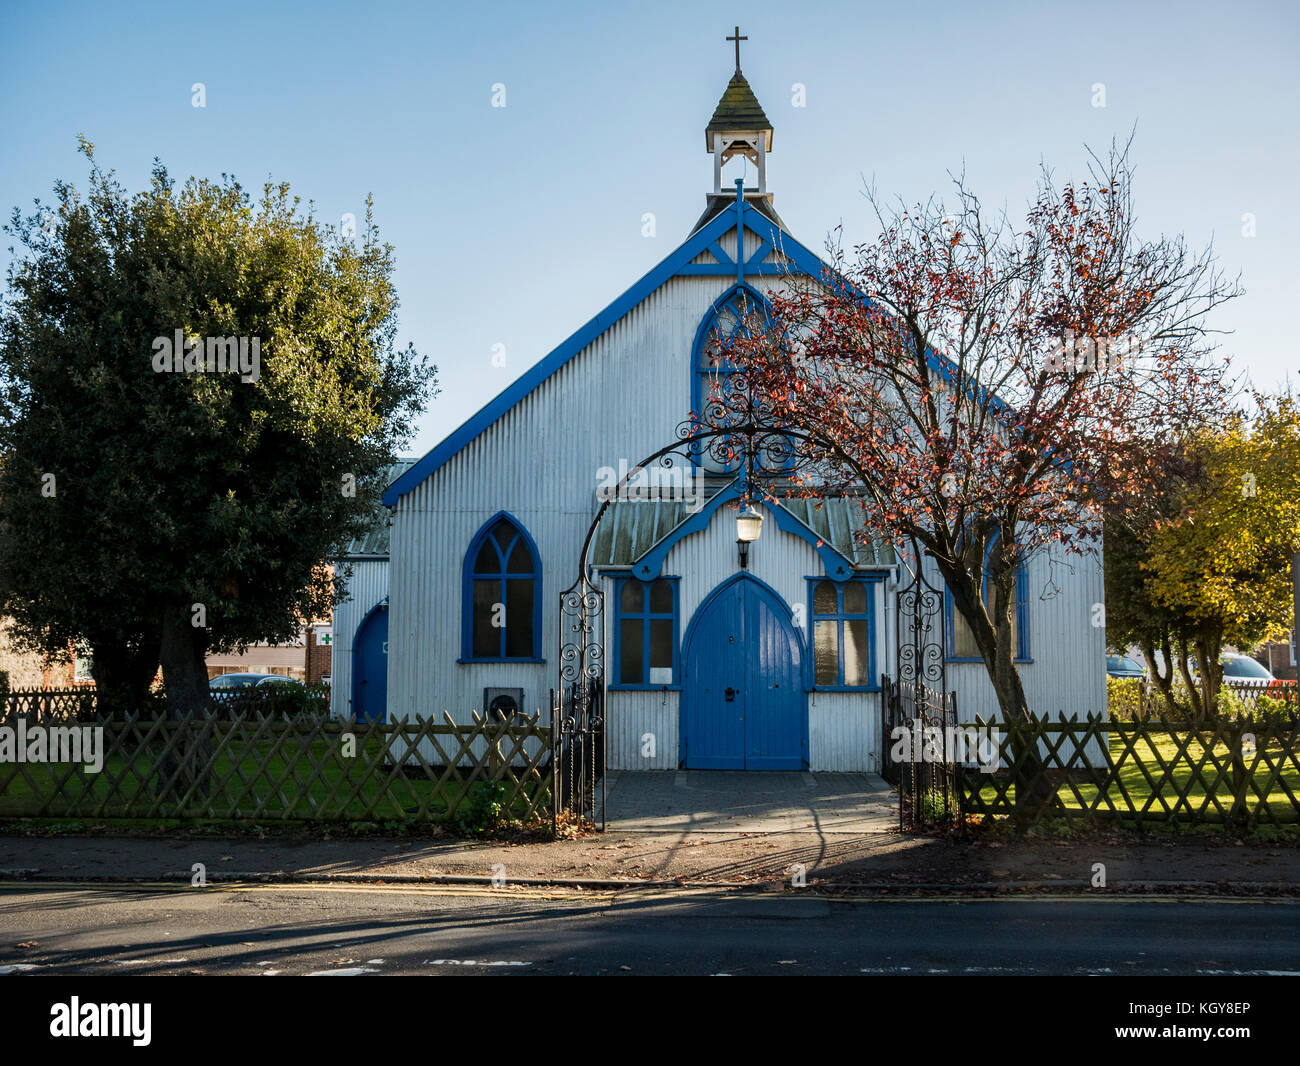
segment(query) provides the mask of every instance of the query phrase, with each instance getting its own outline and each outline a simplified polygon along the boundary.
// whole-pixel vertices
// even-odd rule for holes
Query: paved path
[[[616,832],[669,834],[804,833],[859,834],[890,831],[897,828],[897,798],[879,775],[850,773],[684,771],[616,772],[609,774],[607,801],[609,828]]]

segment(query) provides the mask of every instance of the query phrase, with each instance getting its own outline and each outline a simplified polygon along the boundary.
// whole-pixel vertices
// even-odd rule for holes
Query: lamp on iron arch
[[[748,569],[748,554],[749,544],[759,539],[763,521],[762,515],[751,505],[747,505],[738,514],[736,519],[737,531],[737,541],[740,569]]]

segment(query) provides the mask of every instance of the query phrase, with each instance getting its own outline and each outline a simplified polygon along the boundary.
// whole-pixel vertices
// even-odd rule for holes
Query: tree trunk
[[[145,707],[152,682],[157,672],[159,660],[156,646],[133,644],[117,641],[91,641],[92,671],[96,684],[98,712],[102,717],[123,718],[129,714],[139,714]]]
[[[205,654],[207,643],[207,629],[192,624],[189,603],[169,602],[163,610],[160,655],[171,730],[184,735],[160,763],[162,792],[177,801],[190,792],[195,796],[207,794],[208,780],[204,770],[212,753],[207,733],[209,726],[209,693]]]
[[[1204,705],[1207,717],[1218,717],[1218,695],[1222,684],[1223,668],[1219,661],[1222,645],[1222,637],[1215,627],[1205,623],[1196,632],[1196,646],[1199,663]]]
[[[998,700],[1000,710],[1007,722],[1029,726],[1033,723],[1018,671],[1015,666],[1011,619],[1016,607],[1014,560],[1006,559],[996,547],[990,554],[989,580],[994,589],[993,626],[984,610],[980,585],[967,574],[945,575],[953,594],[954,606],[968,622]],[[1056,801],[1055,789],[1050,781],[1036,741],[1017,730],[1013,735],[1011,748],[1015,764],[1015,820],[1022,824],[1031,822]]]
[[[1194,718],[1202,720],[1205,716],[1205,707],[1202,700],[1200,686],[1192,679],[1187,663],[1189,652],[1185,636],[1178,636],[1176,644],[1179,671],[1187,691]]]
[[[1162,673],[1153,642],[1148,641],[1139,644],[1150,669],[1151,677],[1162,696],[1171,716],[1177,717],[1180,713],[1173,691],[1174,666],[1170,637],[1166,634],[1162,638],[1159,650],[1164,664]]]
[[[994,613],[996,624],[996,636],[991,677],[1000,707],[1009,720],[1029,724],[1033,721],[1014,658],[1016,649],[1011,620],[1016,608],[1016,571],[1008,566],[999,573],[995,568],[990,576],[994,589]],[[1050,779],[1036,739],[1019,734],[1013,737],[1012,750],[1016,763],[1015,786],[1016,791],[1015,820],[1023,824],[1031,822],[1057,803],[1056,788]]]

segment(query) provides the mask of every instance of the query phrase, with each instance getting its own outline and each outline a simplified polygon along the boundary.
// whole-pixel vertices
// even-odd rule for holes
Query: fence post
[[[1243,748],[1243,737],[1250,726],[1238,717],[1232,721],[1228,731],[1231,766],[1231,784],[1233,799],[1229,820],[1236,826],[1244,826],[1249,820],[1246,808],[1245,794],[1248,781]]]
[[[559,785],[560,779],[558,754],[560,749],[558,741],[558,724],[556,710],[556,691],[552,687],[549,691],[550,707],[550,734],[549,741],[551,748],[550,758],[551,776],[551,797],[553,834],[558,834],[559,794]]]

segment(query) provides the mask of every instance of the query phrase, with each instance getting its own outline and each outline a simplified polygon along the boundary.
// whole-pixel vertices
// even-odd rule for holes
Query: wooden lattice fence
[[[354,722],[315,716],[233,711],[180,722],[155,712],[112,719],[34,717],[10,711],[0,721],[13,737],[30,741],[32,728],[100,730],[102,764],[97,771],[83,762],[0,761],[0,816],[133,819],[302,820],[385,822],[451,821],[482,806],[485,796],[502,819],[553,818],[552,728],[535,715],[498,723],[475,714],[472,725],[431,718],[412,722]]]
[[[0,710],[0,717],[18,715],[25,717],[31,722],[90,721],[97,714],[97,695],[94,685],[52,689],[16,689],[10,690]]]
[[[1271,716],[1257,720],[1243,718],[1176,721],[1142,711],[1129,720],[1036,717],[1029,723],[978,722],[999,745],[1000,767],[991,774],[966,766],[961,773],[961,803],[964,814],[1010,815],[1015,812],[1015,781],[1036,749],[1054,798],[1034,818],[1057,817],[1082,823],[1118,823],[1130,826],[1228,824],[1247,827],[1300,822],[1300,718]]]

